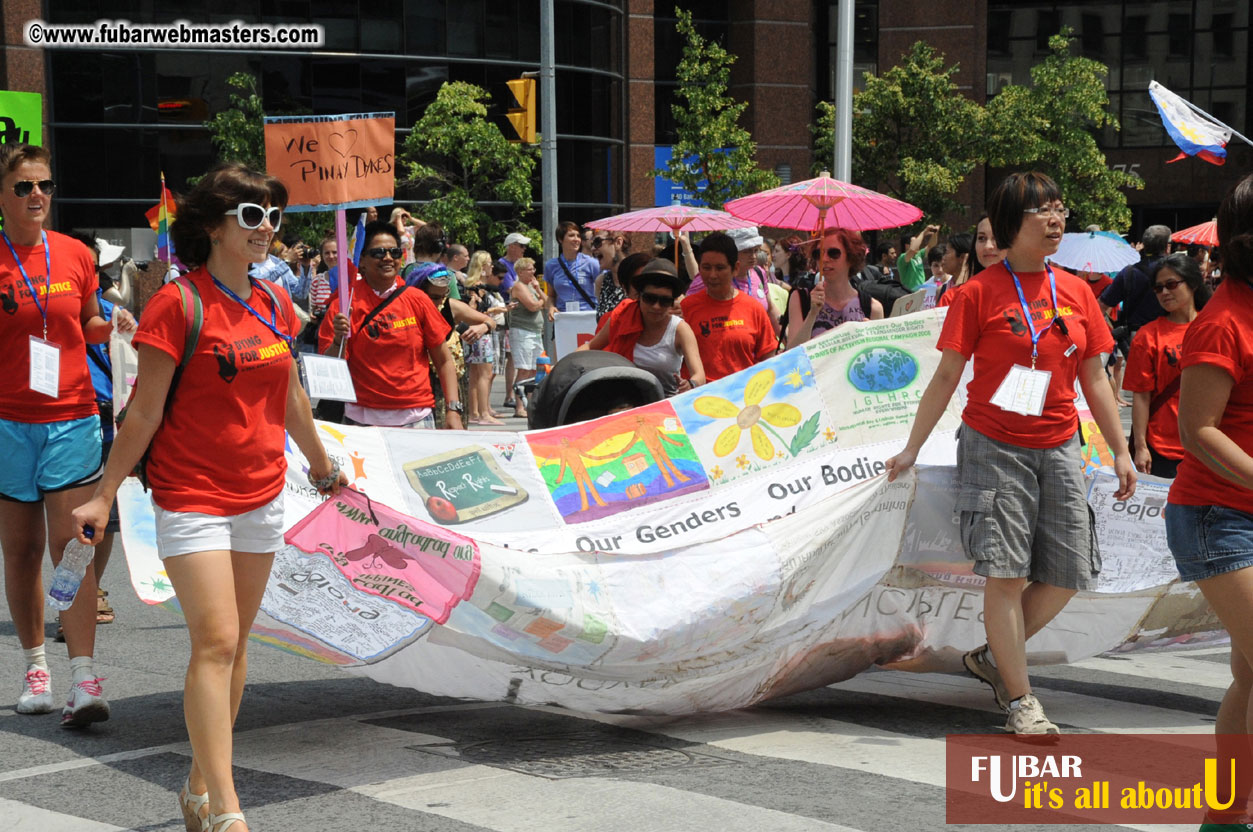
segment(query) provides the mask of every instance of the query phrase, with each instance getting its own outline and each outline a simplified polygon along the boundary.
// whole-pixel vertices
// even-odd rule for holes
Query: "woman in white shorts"
[[[516,302],[509,314],[510,347],[517,372],[517,383],[521,383],[535,376],[537,359],[543,351],[544,295],[537,280],[534,261],[530,258],[521,258],[514,264],[518,279],[510,290],[510,300]],[[515,416],[525,418],[528,414],[519,400],[515,406]]]
[[[117,488],[147,450],[145,468],[155,508],[158,550],[185,615],[192,644],[183,705],[194,759],[179,800],[189,832],[247,832],[232,775],[232,728],[242,698],[247,668],[247,638],[267,583],[275,550],[283,544],[283,493],[286,477],[285,430],[309,461],[309,482],[322,493],[336,493],[347,481],[318,440],[307,397],[298,381],[293,339],[300,325],[287,294],[248,275],[249,264],[264,261],[269,244],[280,225],[288,191],[278,180],[232,162],[211,170],[177,206],[179,219],[170,232],[180,259],[199,268],[161,289],[148,304],[134,341],[139,353],[138,382],[102,479],[90,501],[73,512],[76,527],[104,528]],[[189,326],[187,299],[200,295],[204,321],[189,361],[181,367]]]

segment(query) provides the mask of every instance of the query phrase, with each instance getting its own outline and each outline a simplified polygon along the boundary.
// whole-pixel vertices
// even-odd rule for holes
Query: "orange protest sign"
[[[390,203],[394,200],[395,132],[394,112],[349,115],[266,117],[264,129],[267,173],[282,180],[289,192],[288,211],[340,209]]]

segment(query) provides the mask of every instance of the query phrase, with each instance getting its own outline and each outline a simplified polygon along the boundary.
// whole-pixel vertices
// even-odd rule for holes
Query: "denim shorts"
[[[103,474],[101,430],[99,415],[93,415],[71,420],[47,423],[28,423],[0,420],[0,447],[5,455],[4,465],[0,467],[0,498],[26,503],[39,503],[46,493],[62,491],[93,483]]]
[[[1200,506],[1167,504],[1165,514],[1167,541],[1183,581],[1197,581],[1253,566],[1253,515],[1231,508],[1216,505]]]

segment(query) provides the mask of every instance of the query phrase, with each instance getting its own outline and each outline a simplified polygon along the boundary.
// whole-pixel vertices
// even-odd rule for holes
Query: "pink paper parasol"
[[[836,181],[825,171],[817,178],[784,186],[733,200],[724,207],[733,215],[761,226],[793,229],[819,233],[828,226],[848,228],[860,231],[900,227],[911,224],[923,216],[921,210],[905,202],[858,186]]]
[[[675,262],[678,263],[678,231],[694,232],[723,230],[747,227],[754,224],[750,221],[736,218],[727,212],[691,206],[673,205],[639,210],[585,223],[586,227],[604,231],[624,231],[660,233],[669,231],[675,235]]]
[[[1189,244],[1197,244],[1207,246],[1218,246],[1216,220],[1212,220],[1176,232],[1170,237],[1171,241]]]

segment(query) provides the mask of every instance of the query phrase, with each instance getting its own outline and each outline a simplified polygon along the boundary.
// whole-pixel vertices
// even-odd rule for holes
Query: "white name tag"
[[[346,360],[326,355],[304,354],[302,358],[309,397],[315,399],[326,399],[356,403],[355,390]]]
[[[567,301],[565,304],[565,312],[577,312],[581,311],[582,307],[580,301]]]
[[[1051,377],[1051,372],[1036,370],[1020,365],[1014,365],[1008,373],[990,400],[992,404],[1004,410],[1025,415],[1041,416]]]
[[[32,390],[55,399],[59,396],[60,346],[34,336],[30,336],[29,385]]]

